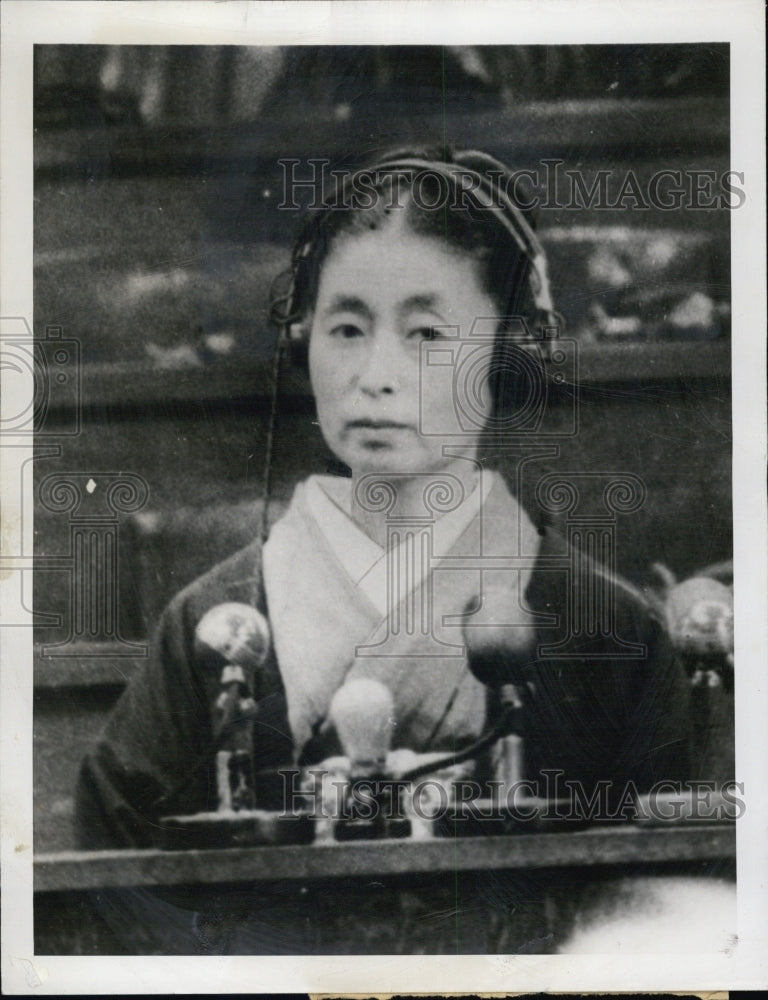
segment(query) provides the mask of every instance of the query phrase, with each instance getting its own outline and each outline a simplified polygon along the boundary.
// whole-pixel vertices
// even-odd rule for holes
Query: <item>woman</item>
[[[511,176],[501,164],[479,153],[436,156],[405,153],[348,177],[330,208],[310,218],[295,245],[289,292],[275,303],[275,313],[295,347],[306,348],[319,425],[327,443],[352,477],[312,477],[298,486],[287,512],[263,543],[257,540],[180,593],[163,615],[147,669],[126,691],[81,774],[78,811],[82,846],[150,845],[160,816],[208,810],[216,797],[210,710],[219,693],[220,660],[194,642],[195,627],[209,609],[228,600],[253,605],[269,620],[273,643],[253,682],[259,709],[254,725],[254,767],[318,762],[339,750],[328,714],[334,692],[354,678],[374,678],[394,696],[393,745],[419,754],[458,748],[475,740],[486,722],[486,690],[470,671],[460,627],[492,624],[505,630],[527,688],[526,776],[542,790],[554,771],[588,795],[599,781],[608,782],[615,803],[626,802],[627,787],[641,791],[659,780],[686,777],[688,692],[661,625],[635,590],[582,553],[576,562],[564,538],[536,521],[480,457],[480,442],[489,429],[518,442],[535,433],[547,372],[541,332],[556,327],[540,244],[512,195]],[[606,602],[606,621],[593,628],[575,629],[573,616],[598,592]],[[462,364],[472,372],[466,393],[456,378]]]

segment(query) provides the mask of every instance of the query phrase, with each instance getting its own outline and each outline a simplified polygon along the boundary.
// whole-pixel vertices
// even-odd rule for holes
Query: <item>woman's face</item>
[[[449,440],[454,454],[475,455],[482,428],[492,409],[487,377],[491,361],[490,344],[472,349],[473,414],[468,426],[457,421],[453,378],[457,353],[451,341],[469,339],[475,319],[482,318],[486,332],[498,314],[489,295],[482,289],[473,258],[445,249],[437,239],[412,234],[396,215],[384,228],[340,240],[323,265],[311,327],[309,351],[310,374],[321,430],[330,449],[356,473],[416,473],[442,470],[453,460],[443,456],[443,447]],[[431,352],[439,348],[443,364],[423,364],[425,340]]]

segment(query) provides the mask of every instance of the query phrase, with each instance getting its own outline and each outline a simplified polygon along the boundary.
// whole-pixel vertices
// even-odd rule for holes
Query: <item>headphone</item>
[[[419,175],[428,175],[441,181],[457,203],[493,220],[507,236],[526,264],[528,288],[535,313],[533,325],[535,339],[540,343],[542,356],[546,361],[552,354],[552,341],[559,337],[565,325],[563,317],[554,307],[550,286],[546,253],[523,209],[510,194],[510,185],[514,186],[515,177],[502,162],[480,151],[468,150],[446,155],[446,159],[436,159],[407,152],[393,152],[380,161],[347,174],[336,188],[334,202],[308,216],[294,245],[286,290],[281,293],[273,287],[269,316],[279,329],[274,355],[271,386],[272,391],[266,443],[262,527],[262,539],[266,539],[268,528],[268,510],[278,390],[278,379],[283,349],[305,339],[300,324],[305,318],[297,300],[301,272],[308,266],[334,212],[347,211],[350,193],[358,191],[361,178],[373,179],[375,189],[384,177],[407,178],[412,184]]]
[[[360,180],[373,178],[376,183],[386,176],[408,178],[411,182],[421,174],[442,180],[455,202],[492,218],[506,234],[528,265],[528,286],[535,313],[534,329],[545,339],[556,338],[564,327],[563,316],[555,310],[550,286],[546,253],[524,211],[509,193],[509,187],[515,180],[514,175],[499,160],[479,151],[470,150],[454,154],[450,160],[438,160],[406,153],[393,153],[380,161],[347,174],[337,187],[333,203],[307,217],[293,251],[287,289],[281,295],[273,290],[270,317],[280,330],[279,342],[299,340],[295,327],[303,317],[297,313],[296,295],[299,273],[311,258],[333,212],[348,210],[349,194],[356,191]]]

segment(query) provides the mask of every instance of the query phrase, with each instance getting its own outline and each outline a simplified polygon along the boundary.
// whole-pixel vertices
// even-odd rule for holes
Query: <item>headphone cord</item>
[[[260,536],[262,544],[266,541],[269,529],[269,513],[272,476],[272,464],[276,425],[279,388],[278,383],[284,343],[284,332],[282,328],[278,334],[272,358],[271,373],[270,398],[265,445],[262,496],[262,510],[260,530]]]

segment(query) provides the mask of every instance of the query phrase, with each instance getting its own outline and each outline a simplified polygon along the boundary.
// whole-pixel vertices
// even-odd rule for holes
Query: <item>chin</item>
[[[424,461],[383,450],[380,452],[351,455],[344,459],[351,468],[355,476],[370,474],[395,475],[400,474],[415,474],[427,471]]]

